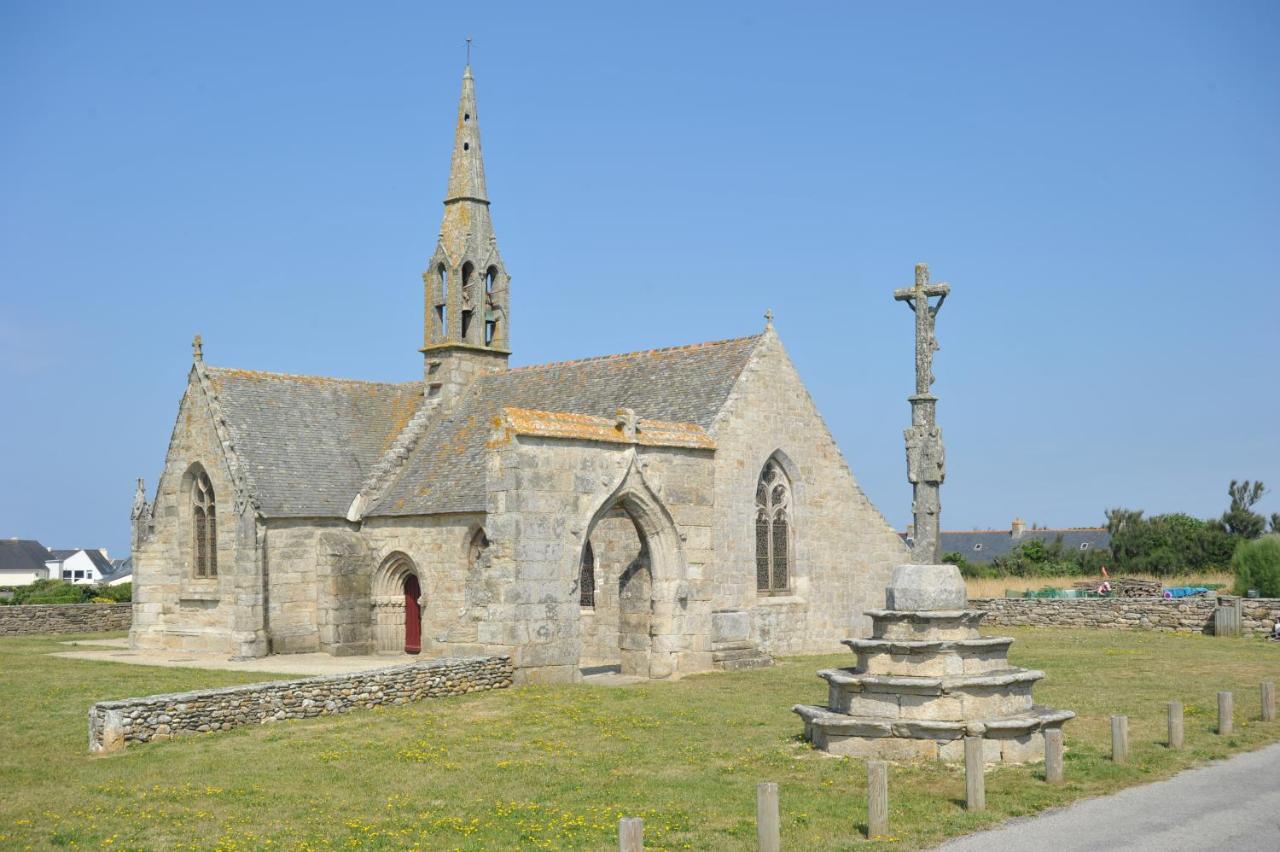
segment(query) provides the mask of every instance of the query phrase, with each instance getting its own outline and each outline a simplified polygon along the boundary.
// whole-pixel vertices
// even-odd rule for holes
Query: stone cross
[[[936,424],[936,397],[929,392],[934,380],[932,369],[932,354],[939,348],[934,331],[936,316],[950,289],[946,283],[930,284],[927,264],[916,264],[914,287],[897,289],[894,293],[895,300],[907,302],[915,314],[916,350],[916,392],[909,398],[912,408],[912,426],[904,431],[909,481],[913,486],[913,518],[914,526],[913,561],[918,564],[936,564],[939,559],[939,525],[940,503],[939,488],[945,477],[945,459],[940,430]],[[930,305],[931,297],[937,297],[938,301]]]
[[[196,334],[193,339],[192,344],[193,360],[198,362],[202,360],[202,335]]]
[[[895,289],[894,300],[905,301],[915,314],[916,336],[916,394],[927,394],[934,380],[932,369],[932,355],[939,347],[934,331],[936,316],[950,291],[947,283],[930,284],[928,265],[922,263],[915,266],[915,287]],[[930,305],[929,298],[938,296],[937,304]]]

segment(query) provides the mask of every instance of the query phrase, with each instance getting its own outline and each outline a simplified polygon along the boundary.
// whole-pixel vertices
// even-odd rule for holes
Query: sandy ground
[[[152,666],[193,668],[308,676],[356,672],[403,664],[425,658],[402,654],[338,657],[323,653],[278,655],[262,658],[235,660],[219,654],[179,651],[142,651],[130,649],[126,638],[70,641],[62,644],[75,649],[53,654],[58,657]]]
[[[349,673],[393,666],[430,658],[403,654],[336,657],[323,653],[276,655],[271,657],[235,660],[219,654],[179,651],[142,651],[130,649],[127,638],[67,641],[60,644],[75,649],[51,654],[58,657],[140,665],[222,670],[271,674],[308,676]],[[645,678],[620,675],[615,665],[583,669],[583,683],[604,686],[620,686],[643,682]]]

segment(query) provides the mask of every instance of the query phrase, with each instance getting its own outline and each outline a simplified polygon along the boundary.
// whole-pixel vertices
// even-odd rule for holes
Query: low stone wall
[[[17,605],[0,605],[0,636],[18,636],[40,634],[121,631],[130,629],[132,622],[132,603],[114,604]]]
[[[100,702],[89,709],[89,751],[96,753],[116,751],[129,744],[167,739],[177,735],[227,730],[239,726],[346,713],[352,710],[509,687],[515,670],[508,656],[496,656],[419,662],[360,672]]]
[[[1210,596],[1175,600],[1152,598],[1059,599],[1004,598],[970,599],[969,606],[988,612],[983,621],[985,625],[1071,627],[1076,628],[1145,629],[1169,632],[1213,634],[1216,599]],[[1280,614],[1280,599],[1243,599],[1242,636],[1268,636]]]

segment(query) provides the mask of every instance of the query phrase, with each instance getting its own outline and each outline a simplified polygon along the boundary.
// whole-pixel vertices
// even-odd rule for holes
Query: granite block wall
[[[94,753],[118,751],[128,744],[168,739],[178,735],[226,730],[239,726],[346,713],[354,710],[509,687],[514,673],[510,658],[497,656],[418,662],[369,671],[99,702],[89,709],[89,750]]]
[[[1030,626],[1117,629],[1146,629],[1169,632],[1212,634],[1216,601],[1213,597],[1170,600],[1155,598],[1066,599],[995,598],[969,600],[970,607],[987,611],[983,625]],[[1268,636],[1280,616],[1280,599],[1245,599],[1243,603],[1242,632],[1244,636]]]
[[[131,603],[115,604],[84,604],[0,606],[0,636],[118,631],[131,629],[133,607]]]

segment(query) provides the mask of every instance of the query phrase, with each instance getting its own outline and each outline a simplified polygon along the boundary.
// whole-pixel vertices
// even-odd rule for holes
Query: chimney
[[[1011,527],[1011,537],[1016,539],[1021,537],[1025,529],[1025,521],[1020,518],[1014,518]]]

